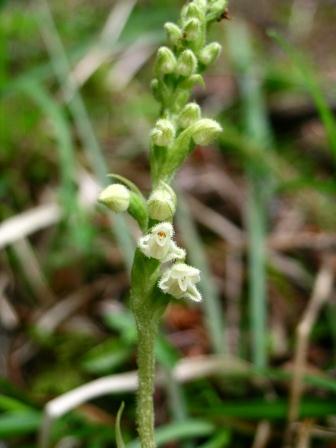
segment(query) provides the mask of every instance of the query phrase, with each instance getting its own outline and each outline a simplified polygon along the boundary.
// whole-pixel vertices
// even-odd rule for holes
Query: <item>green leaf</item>
[[[83,367],[87,372],[97,374],[104,374],[111,373],[115,369],[123,364],[130,356],[133,350],[129,347],[124,345],[118,340],[108,340],[99,345],[95,347],[87,353],[83,359],[82,364]]]
[[[116,440],[117,448],[126,448],[126,447],[123,440],[121,429],[121,419],[124,408],[124,403],[123,401],[118,411],[116,421],[115,427],[116,433]]]
[[[178,353],[174,346],[162,335],[158,335],[156,341],[155,350],[157,359],[160,364],[168,369],[172,369],[175,366],[179,359]]]
[[[333,113],[327,101],[319,83],[310,64],[301,53],[286,41],[280,34],[273,30],[268,33],[279,45],[282,49],[289,57],[301,76],[306,89],[313,99],[321,120],[325,128],[333,158],[336,159],[336,121]]]
[[[200,447],[198,448],[224,448],[228,446],[231,440],[231,435],[229,431],[230,430],[224,429],[217,434],[208,442]]]
[[[222,310],[219,292],[215,282],[211,274],[209,265],[204,248],[195,224],[192,218],[188,204],[185,198],[180,193],[179,206],[177,212],[177,223],[183,240],[186,246],[189,257],[192,264],[201,270],[202,274],[200,286],[201,291],[206,300],[202,301],[202,305],[206,316],[206,322],[212,346],[216,353],[223,353],[227,352],[225,336],[225,322]]]
[[[123,341],[129,345],[134,345],[137,340],[137,333],[134,318],[131,312],[127,310],[122,310],[124,311],[108,313],[104,316],[104,320],[107,326],[111,329],[115,331],[119,332],[120,336]]]
[[[0,409],[4,411],[27,411],[31,410],[31,407],[20,401],[14,398],[3,395],[0,395]]]
[[[27,434],[34,433],[38,428],[41,422],[41,414],[36,412],[25,412],[19,412],[2,414],[0,417],[0,438],[8,438]]]
[[[214,429],[214,425],[206,421],[202,420],[187,420],[187,421],[171,424],[165,426],[157,429],[155,432],[157,444],[159,446],[164,446],[168,443],[173,442],[199,437],[206,436],[213,433]],[[140,444],[138,440],[129,443],[128,448],[140,448]]]
[[[288,408],[288,402],[285,400],[247,400],[249,401],[225,402],[221,405],[212,406],[209,410],[200,409],[199,412],[208,417],[240,417],[249,420],[258,420],[266,418],[268,420],[283,420],[287,418]],[[335,414],[336,408],[335,404],[332,400],[310,399],[304,399],[300,405],[300,418],[315,418],[329,416]]]

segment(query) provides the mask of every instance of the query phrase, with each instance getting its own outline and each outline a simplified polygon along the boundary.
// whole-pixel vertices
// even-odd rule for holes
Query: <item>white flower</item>
[[[198,302],[202,300],[201,294],[200,293],[195,285],[200,281],[200,271],[195,268],[183,263],[176,263],[169,269],[164,273],[159,283],[159,288],[165,293],[167,293],[178,299],[185,298]]]
[[[159,224],[152,228],[150,233],[144,237],[140,238],[138,245],[143,254],[150,258],[158,259],[162,264],[175,259],[181,259],[185,258],[185,251],[177,246],[175,242],[172,240],[174,233],[172,223],[164,222]]]

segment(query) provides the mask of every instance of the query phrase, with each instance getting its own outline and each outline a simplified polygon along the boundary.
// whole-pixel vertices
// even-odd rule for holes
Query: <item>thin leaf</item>
[[[41,422],[41,415],[36,412],[17,412],[13,413],[8,413],[0,415],[0,439],[3,438],[3,439],[28,434],[34,433],[38,428]]]
[[[203,420],[200,421],[196,420],[189,420],[182,423],[176,423],[172,424],[159,428],[155,431],[157,444],[159,446],[163,446],[168,443],[175,442],[188,439],[207,436],[213,432],[214,428],[213,424]],[[131,442],[128,446],[128,448],[140,448],[140,444],[138,440]]]
[[[266,213],[270,184],[270,179],[266,172],[261,173],[253,166],[246,164],[246,171],[250,179],[249,194],[247,204],[247,224],[249,239],[249,272],[250,320],[252,343],[252,355],[255,366],[259,368],[265,368],[267,361],[267,329],[266,325],[267,307],[266,278],[266,252],[265,248],[266,234]],[[264,100],[260,82],[260,72],[257,73],[257,66],[251,42],[251,37],[246,26],[235,22],[235,26],[228,27],[228,40],[231,57],[238,74],[243,106],[243,116],[246,135],[257,144],[264,145],[272,139]]]
[[[0,409],[4,411],[15,411],[13,412],[20,411],[27,411],[31,410],[31,407],[24,403],[14,398],[3,395],[0,395]]]
[[[287,400],[250,400],[235,402],[225,402],[221,405],[212,406],[209,410],[200,409],[199,412],[209,417],[234,417],[243,418],[249,420],[259,420],[263,419],[272,420],[283,420],[287,418],[288,410],[288,404]],[[334,415],[336,411],[335,403],[331,400],[309,399],[302,400],[300,407],[300,418],[316,418]]]
[[[179,206],[177,212],[177,223],[188,252],[189,257],[192,264],[201,270],[202,274],[200,287],[204,297],[202,304],[206,315],[206,324],[208,328],[212,345],[216,353],[225,353],[227,350],[225,338],[225,325],[218,291],[210,272],[208,261],[195,225],[191,216],[188,205],[180,193],[179,200]]]
[[[118,411],[116,421],[115,427],[116,433],[116,440],[117,448],[126,448],[126,446],[123,440],[121,429],[121,420],[123,411],[125,406],[125,405],[123,401]]]
[[[272,29],[268,34],[275,40],[286,54],[290,57],[291,61],[301,74],[306,89],[311,96],[314,102],[326,131],[333,158],[336,160],[336,121],[333,112],[330,107],[315,76],[310,63],[292,46],[278,33]]]
[[[231,440],[231,436],[229,431],[230,430],[226,429],[217,434],[208,442],[200,447],[198,448],[224,448],[228,446]]]
[[[91,165],[96,176],[103,185],[106,185],[107,167],[102,151],[94,130],[84,102],[78,89],[72,80],[70,63],[57,29],[47,1],[45,0],[38,0],[39,9],[36,15],[43,37],[47,47],[55,74],[59,84],[63,88],[68,101],[68,106],[74,120],[80,139],[88,160]],[[134,242],[124,218],[119,214],[110,219],[113,225],[113,230],[118,244],[122,252],[127,266],[130,272],[132,266],[134,251]]]

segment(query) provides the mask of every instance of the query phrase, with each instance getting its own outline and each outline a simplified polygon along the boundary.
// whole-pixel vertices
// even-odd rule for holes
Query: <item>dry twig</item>
[[[252,448],[264,448],[266,447],[270,437],[271,433],[271,426],[269,422],[267,421],[261,421],[258,425],[255,436],[254,442]]]
[[[79,86],[83,85],[98,68],[108,60],[113,52],[113,48],[118,40],[123,30],[136,3],[136,0],[124,0],[117,3],[111,12],[102,31],[97,43],[93,46],[77,64],[70,75],[72,82]]]
[[[328,256],[324,261],[322,266],[317,276],[311,298],[303,315],[302,319],[297,327],[297,343],[295,353],[293,371],[293,377],[291,387],[288,420],[288,430],[286,436],[285,445],[287,445],[291,438],[291,432],[292,424],[298,419],[299,415],[300,402],[303,390],[303,379],[306,366],[306,362],[310,333],[318,317],[320,310],[327,301],[330,296],[332,289],[334,277],[334,258]]]

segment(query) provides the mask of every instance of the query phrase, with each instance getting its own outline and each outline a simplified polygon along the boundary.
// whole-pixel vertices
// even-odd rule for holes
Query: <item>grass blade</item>
[[[121,420],[123,411],[125,406],[124,402],[123,401],[118,411],[116,421],[115,427],[116,435],[116,442],[117,448],[126,448],[125,444],[123,440],[121,429]]]
[[[204,251],[203,246],[192,218],[187,204],[180,193],[179,205],[176,216],[178,225],[184,242],[186,246],[189,257],[192,264],[201,270],[202,274],[201,284],[200,288],[205,299],[202,301],[206,317],[206,324],[208,328],[210,337],[214,351],[219,354],[227,352],[225,337],[225,327],[223,315],[221,307],[219,294],[213,279],[212,279],[206,255]]]
[[[191,420],[181,423],[176,423],[159,428],[156,431],[156,440],[158,446],[164,446],[168,443],[198,437],[206,436],[214,432],[214,426],[210,423],[206,421]],[[140,443],[136,440],[128,445],[128,448],[140,448]]]
[[[268,199],[264,192],[269,189],[269,180],[266,172],[259,169],[258,165],[250,166],[246,164],[246,170],[250,183],[247,210],[247,225],[249,240],[249,289],[250,311],[250,323],[252,342],[252,354],[254,365],[259,368],[264,368],[267,363],[267,331],[266,327],[267,307],[266,278],[266,250],[265,246],[266,236],[266,211]],[[235,23],[233,27],[228,26],[228,41],[230,53],[234,66],[237,71],[243,106],[243,116],[246,133],[256,144],[260,143],[263,147],[266,142],[271,140],[270,130],[266,115],[266,111],[258,73],[251,44],[251,37],[247,29],[243,24]]]
[[[317,79],[314,74],[313,68],[309,62],[277,32],[272,30],[268,33],[270,37],[272,37],[289,57],[291,61],[301,75],[304,84],[307,91],[312,98],[314,102],[326,132],[333,158],[336,160],[336,122],[335,117],[325,97]]]
[[[39,7],[39,14],[37,14],[39,25],[49,53],[55,74],[60,85],[64,90],[65,96],[69,99],[68,104],[69,109],[74,119],[83,148],[95,174],[103,186],[108,182],[107,176],[108,172],[102,152],[94,131],[83,100],[75,84],[72,82],[70,65],[64,48],[55,25],[48,3],[44,0],[36,0]],[[124,217],[115,215],[112,222],[113,232],[117,242],[123,254],[125,262],[129,270],[131,269],[134,251],[134,242],[129,232]]]

